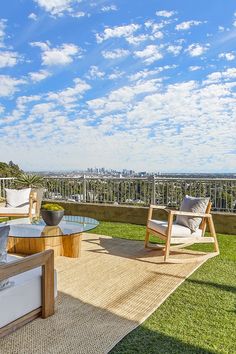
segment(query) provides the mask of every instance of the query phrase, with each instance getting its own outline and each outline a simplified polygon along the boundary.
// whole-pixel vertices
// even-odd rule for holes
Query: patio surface
[[[1,341],[0,353],[9,354],[41,354],[45,353],[90,354],[98,354],[107,353],[126,335],[135,328],[154,312],[171,293],[195,270],[204,262],[196,262],[185,264],[163,264],[160,251],[152,251],[143,249],[143,242],[119,239],[93,234],[86,234],[82,243],[82,256],[79,260],[63,257],[56,258],[56,268],[58,272],[58,296],[55,315],[45,320],[37,319]],[[186,257],[194,256],[191,250]]]

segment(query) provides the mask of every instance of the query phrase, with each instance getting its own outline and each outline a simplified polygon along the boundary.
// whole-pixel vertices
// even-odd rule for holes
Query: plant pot
[[[47,210],[41,209],[41,215],[43,219],[46,224],[46,225],[51,226],[55,226],[59,224],[64,215],[64,210],[55,211],[53,210]]]

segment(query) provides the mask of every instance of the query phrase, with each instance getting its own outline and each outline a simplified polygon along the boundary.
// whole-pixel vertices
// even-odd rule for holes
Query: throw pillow
[[[29,205],[29,200],[31,189],[32,188],[28,188],[24,189],[19,189],[21,190],[13,189],[5,189],[6,193],[6,197],[7,203],[6,202],[7,207],[23,207],[27,205]]]
[[[7,240],[10,228],[10,227],[8,224],[7,226],[3,225],[5,226],[0,226],[0,265],[3,264],[5,264],[7,261],[7,250],[6,252],[7,244]],[[9,281],[9,279],[5,279],[1,281],[0,282],[0,291],[12,285],[12,282]]]
[[[181,211],[191,212],[198,213],[205,213],[207,206],[209,202],[209,198],[197,198],[186,195],[181,205],[180,210]],[[202,220],[202,218],[189,216],[179,215],[178,215],[176,219],[176,224],[177,224],[188,227],[192,232],[196,231],[199,227]]]

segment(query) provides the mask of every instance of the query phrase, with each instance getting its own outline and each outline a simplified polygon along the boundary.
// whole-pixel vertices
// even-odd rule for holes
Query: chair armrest
[[[54,250],[46,250],[46,251],[35,254],[24,258],[19,260],[0,265],[0,281],[38,267],[42,266],[42,317],[45,318],[53,314],[54,312]]]
[[[207,218],[211,218],[212,216],[211,214],[203,213],[198,213],[183,211],[173,210],[169,210],[169,211],[172,215],[176,215],[191,216],[196,217]]]
[[[163,210],[168,213],[170,212],[170,208],[169,210],[166,206],[156,205],[150,205],[148,215],[148,220],[151,220],[153,211],[153,209],[156,209]]]
[[[166,209],[167,207],[168,206],[156,205],[150,205],[150,208],[155,209]]]
[[[29,256],[20,259],[12,262],[5,263],[0,265],[0,281],[4,280],[5,279],[27,271],[41,266],[44,266],[53,255],[53,250],[47,250],[43,252],[42,252]]]

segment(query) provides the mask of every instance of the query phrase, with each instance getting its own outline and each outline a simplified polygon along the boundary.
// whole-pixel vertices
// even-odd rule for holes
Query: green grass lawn
[[[113,354],[131,354],[136,353],[145,354],[164,353],[168,354],[201,353],[227,353],[232,354],[236,353],[236,236],[230,235],[218,235],[220,250],[220,255],[214,258],[209,260],[202,266],[175,291],[146,321],[135,330],[125,337],[111,352]],[[92,233],[102,234],[117,237],[138,240],[143,240],[145,233],[145,226],[127,224],[106,222],[102,222]],[[198,245],[191,248],[201,250],[207,250],[213,245]]]

